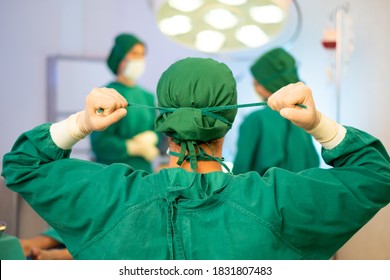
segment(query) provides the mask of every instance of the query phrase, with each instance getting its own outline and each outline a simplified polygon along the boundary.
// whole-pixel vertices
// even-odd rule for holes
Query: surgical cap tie
[[[180,139],[172,137],[173,141],[181,147],[180,153],[170,151],[169,154],[178,157],[177,165],[181,166],[184,161],[189,161],[191,169],[195,172],[198,167],[198,160],[209,161],[216,161],[220,164],[230,173],[230,170],[224,162],[224,158],[215,157],[214,152],[210,144],[205,141],[201,141],[190,139]],[[264,106],[268,106],[267,102],[257,102],[259,103],[254,103],[231,105],[201,108],[183,107],[177,108],[155,107],[132,103],[128,103],[128,107],[141,108],[157,110],[165,117],[180,110],[183,111],[188,110],[195,111],[195,110],[200,112],[202,116],[208,116],[227,124],[230,128],[233,124],[222,116],[214,113],[219,111],[230,110],[249,107]],[[202,142],[209,146],[212,152],[212,155],[207,154],[202,147],[198,145]],[[301,104],[296,104],[302,108],[306,108],[306,106]],[[99,109],[98,112],[100,112],[104,109]]]
[[[208,142],[203,142],[211,149],[212,153],[211,155],[207,154],[205,150],[195,141],[183,141],[179,144],[181,144],[181,149],[180,153],[172,152],[174,151],[169,151],[169,154],[175,156],[179,158],[177,164],[181,166],[184,161],[190,162],[191,169],[195,172],[198,167],[197,160],[205,161],[216,161],[220,164],[230,173],[231,172],[228,166],[224,162],[224,158],[214,156],[214,151],[212,147]],[[189,152],[186,156],[187,146]]]

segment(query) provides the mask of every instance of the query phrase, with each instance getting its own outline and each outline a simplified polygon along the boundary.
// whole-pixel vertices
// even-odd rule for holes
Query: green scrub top
[[[132,108],[123,119],[107,128],[106,130],[99,132],[93,132],[90,137],[91,142],[91,146],[97,162],[106,164],[117,163],[125,163],[132,166],[135,169],[139,169],[152,172],[152,164],[140,156],[128,156],[125,142],[139,133],[149,130],[154,130],[154,124],[156,115],[154,110],[148,110],[144,108]],[[154,101],[154,96],[139,86],[135,86],[129,87],[117,82],[113,82],[106,86],[117,90],[128,102],[152,107],[155,106]]]
[[[159,173],[150,174],[121,163],[109,165],[69,158],[70,150],[59,149],[52,140],[49,132],[50,124],[43,124],[21,135],[10,152],[3,157],[3,174],[8,188],[19,193],[61,236],[74,259],[286,259],[328,259],[373,216],[390,201],[390,158],[380,141],[365,133],[353,128],[348,128],[344,140],[335,148],[321,151],[325,162],[336,167],[329,169],[313,168],[296,173],[278,168],[270,168],[262,178],[257,172],[236,175],[220,172],[213,172],[205,174],[188,172],[181,168],[162,169]]]
[[[303,129],[296,126],[281,116],[277,112],[267,107],[262,110],[258,110],[253,112],[246,117],[240,126],[237,146],[237,150],[233,166],[233,173],[238,174],[245,173],[249,171],[255,171],[262,175],[271,167],[279,167],[294,172],[298,172],[310,168],[319,166],[319,156],[313,143],[312,136],[306,133]]]

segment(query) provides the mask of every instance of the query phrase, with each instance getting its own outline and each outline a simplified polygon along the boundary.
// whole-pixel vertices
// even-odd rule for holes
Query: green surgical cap
[[[156,121],[156,130],[164,133],[173,138],[177,142],[188,141],[205,142],[224,137],[231,127],[237,112],[237,109],[214,111],[212,116],[199,108],[206,108],[220,106],[237,105],[237,99],[236,82],[230,69],[224,64],[208,58],[186,58],[171,65],[162,75],[157,86],[157,95],[159,107],[172,108],[179,108],[171,112],[166,112],[161,114]]]
[[[119,64],[125,56],[130,49],[135,45],[139,43],[140,44],[145,45],[140,39],[135,36],[131,34],[120,34],[115,38],[115,42],[110,54],[107,60],[107,64],[108,66],[114,74],[117,74],[117,71]]]
[[[285,86],[291,83],[295,83],[300,81],[298,74],[295,60],[292,55],[287,52],[281,48],[277,48],[269,51],[257,59],[257,61],[252,65],[250,69],[253,76],[259,84],[260,84],[270,92],[273,93]]]

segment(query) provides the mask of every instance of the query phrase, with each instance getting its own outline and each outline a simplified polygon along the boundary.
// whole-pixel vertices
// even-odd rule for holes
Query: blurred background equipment
[[[329,19],[330,25],[324,29],[321,44],[330,55],[329,60],[330,63],[327,70],[328,81],[335,84],[335,99],[336,115],[335,119],[339,122],[341,121],[340,117],[341,111],[340,107],[342,87],[342,82],[344,79],[352,51],[353,53],[354,46],[352,28],[352,18],[350,14],[350,6],[348,2],[345,2],[344,4],[337,7],[331,12]]]
[[[21,260],[25,259],[21,245],[18,239],[14,236],[9,235],[4,233],[5,232],[7,228],[7,224],[4,222],[0,221],[0,260]]]

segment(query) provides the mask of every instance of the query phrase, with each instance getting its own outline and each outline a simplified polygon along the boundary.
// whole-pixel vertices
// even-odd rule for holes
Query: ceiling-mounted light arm
[[[295,8],[297,16],[297,22],[295,30],[292,36],[291,37],[283,46],[286,50],[290,50],[297,40],[302,30],[303,21],[302,16],[302,12],[297,0],[293,0],[290,2],[292,2]]]

